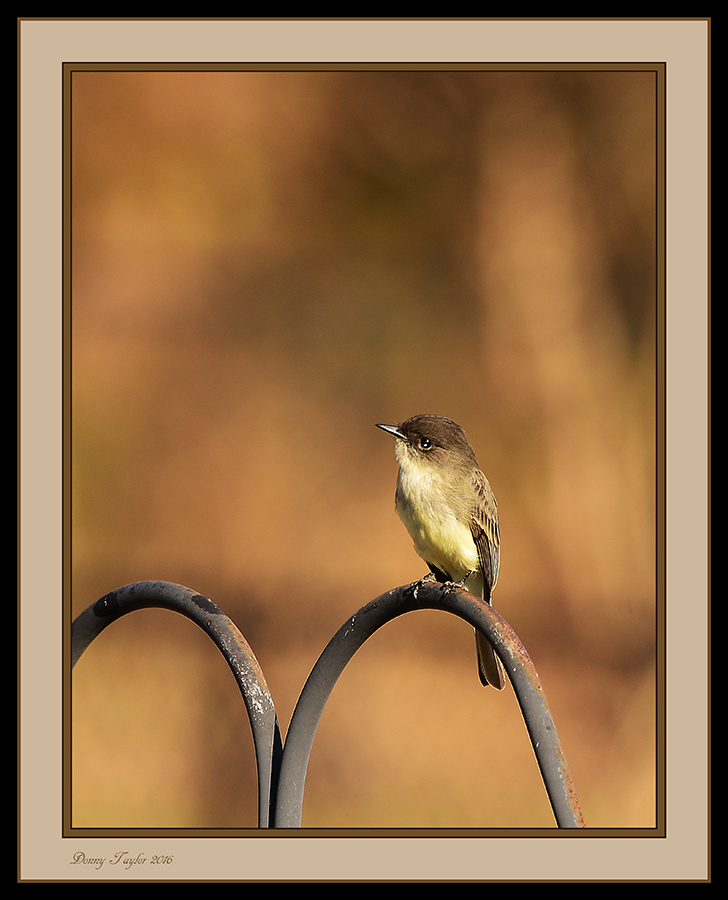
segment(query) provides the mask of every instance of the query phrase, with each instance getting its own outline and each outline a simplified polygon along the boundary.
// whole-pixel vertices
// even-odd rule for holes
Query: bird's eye
[[[420,448],[425,451],[431,449],[432,443],[430,439],[426,437],[420,438]]]

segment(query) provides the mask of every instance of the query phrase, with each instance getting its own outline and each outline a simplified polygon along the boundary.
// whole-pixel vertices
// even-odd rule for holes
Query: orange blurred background
[[[396,469],[392,440],[373,426],[424,412],[446,415],[463,425],[499,501],[503,561],[494,603],[523,640],[541,676],[588,826],[624,828],[656,825],[656,77],[654,71],[74,72],[72,78],[72,563],[74,617],[103,594],[128,582],[158,579],[182,583],[213,599],[238,625],[263,665],[284,735],[298,695],[318,655],[347,617],[377,595],[426,573],[393,509]],[[451,615],[424,611],[393,622],[368,641],[343,674],[325,710],[310,758],[303,817],[305,827],[552,827],[554,820],[513,691],[485,691],[478,685],[471,628]],[[254,827],[257,793],[252,741],[242,698],[222,656],[196,626],[170,612],[144,611],[125,617],[97,638],[73,672],[72,824],[77,827]]]

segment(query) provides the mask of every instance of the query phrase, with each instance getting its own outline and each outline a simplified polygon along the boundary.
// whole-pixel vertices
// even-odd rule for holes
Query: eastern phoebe
[[[395,503],[396,510],[414,542],[414,548],[438,581],[463,586],[490,604],[499,573],[500,543],[497,503],[489,482],[479,467],[473,449],[461,427],[449,419],[432,415],[417,415],[397,425],[376,425],[396,437],[395,452],[399,467]],[[480,683],[504,690],[505,673],[488,640],[476,630],[475,636]]]

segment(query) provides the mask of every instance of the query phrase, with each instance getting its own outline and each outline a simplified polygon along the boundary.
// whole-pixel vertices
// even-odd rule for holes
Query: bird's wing
[[[484,578],[484,598],[490,603],[490,597],[497,583],[500,559],[500,540],[497,505],[494,495],[487,480],[479,470],[473,481],[478,500],[470,525],[472,535],[475,542]]]

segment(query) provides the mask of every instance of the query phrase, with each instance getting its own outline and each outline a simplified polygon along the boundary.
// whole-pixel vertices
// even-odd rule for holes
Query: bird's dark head
[[[377,424],[378,427],[391,434],[396,438],[395,452],[401,466],[416,464],[425,465],[446,465],[450,467],[460,465],[470,467],[477,464],[474,452],[462,428],[451,419],[434,415],[416,415],[397,425]]]

